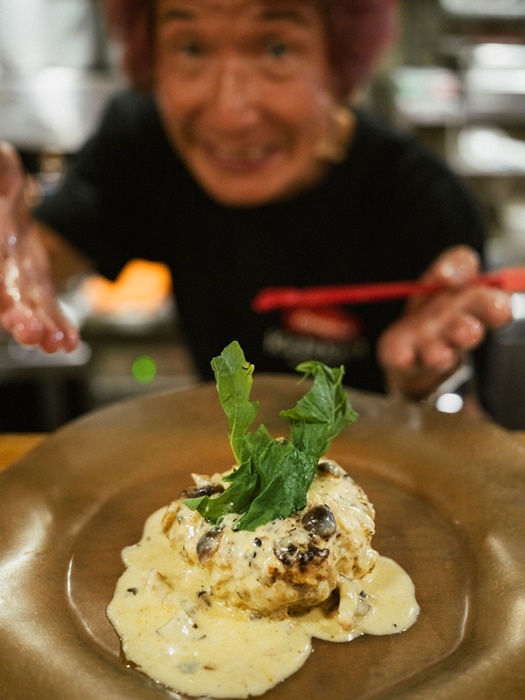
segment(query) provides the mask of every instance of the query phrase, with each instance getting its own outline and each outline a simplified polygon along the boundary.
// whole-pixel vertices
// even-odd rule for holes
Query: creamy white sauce
[[[305,611],[290,613],[284,608],[264,615],[239,603],[231,604],[231,598],[213,595],[214,585],[229,592],[229,578],[224,583],[213,566],[204,566],[173,548],[173,544],[161,529],[166,508],[162,508],[147,518],[141,542],[122,551],[126,569],[118,582],[114,596],[106,612],[120,637],[124,656],[150,677],[175,690],[193,696],[240,698],[263,693],[298,670],[309,656],[313,637],[335,642],[349,641],[363,634],[381,635],[402,632],[416,621],[419,610],[412,581],[405,571],[394,561],[361,546],[361,557],[367,560],[374,553],[370,572],[355,578],[339,574],[338,585],[340,600],[334,611],[318,605]],[[338,486],[333,479],[319,479],[314,488],[321,500],[334,497]],[[243,553],[248,551],[256,533],[239,533]],[[362,522],[371,506],[363,503],[352,506]],[[192,513],[186,517],[188,533],[195,533],[190,518],[201,517]],[[245,595],[250,595],[247,579]],[[285,527],[283,520],[274,526]],[[184,523],[184,514],[178,519]]]

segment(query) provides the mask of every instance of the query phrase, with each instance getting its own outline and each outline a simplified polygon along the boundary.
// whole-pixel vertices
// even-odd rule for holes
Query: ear
[[[355,125],[355,118],[350,108],[345,104],[334,102],[329,110],[328,115],[326,132],[319,146],[317,155],[321,160],[333,163],[341,162],[345,158],[348,148],[353,136]]]

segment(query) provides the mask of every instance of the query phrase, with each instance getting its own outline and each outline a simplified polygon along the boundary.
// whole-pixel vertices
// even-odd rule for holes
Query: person
[[[481,345],[488,332],[511,320],[510,297],[502,291],[470,285],[483,264],[484,223],[464,185],[438,158],[408,136],[384,124],[355,100],[396,33],[396,9],[394,0],[106,0],[108,22],[123,44],[123,62],[132,86],[112,100],[96,132],[74,160],[60,190],[37,207],[30,218],[24,211],[22,178],[15,154],[4,146],[0,190],[3,182],[3,291],[0,303],[2,325],[22,343],[38,344],[47,351],[70,350],[78,341],[78,332],[59,314],[49,280],[68,268],[59,254],[66,239],[68,263],[91,264],[112,279],[130,258],[162,260],[170,266],[180,320],[202,379],[212,378],[210,362],[232,339],[238,340],[257,371],[288,371],[304,358],[345,365],[348,385],[372,391],[395,391],[415,400],[427,397]],[[302,286],[404,279],[421,277],[442,285],[443,293],[409,300],[330,309],[301,309],[264,314],[255,313],[251,302],[261,289],[274,286]]]

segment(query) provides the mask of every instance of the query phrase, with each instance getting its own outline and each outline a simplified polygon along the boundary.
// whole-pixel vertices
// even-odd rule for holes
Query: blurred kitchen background
[[[525,0],[400,0],[401,23],[399,41],[362,99],[383,116],[436,150],[464,177],[482,206],[489,228],[489,266],[525,264]],[[169,275],[163,266],[142,261],[132,261],[115,284],[96,276],[72,288],[63,298],[64,308],[80,322],[84,341],[80,349],[71,355],[49,355],[18,346],[0,334],[0,432],[52,430],[88,410],[143,393],[190,386],[198,381],[176,321],[176,303],[171,294]],[[123,86],[117,47],[107,38],[101,18],[99,0],[0,0],[0,138],[12,142],[19,150],[31,179],[35,198],[47,197],[60,181],[70,159],[94,127],[109,96]],[[491,345],[493,394],[499,421],[508,428],[525,428],[525,295],[515,294],[515,322],[496,335]],[[454,393],[439,407],[452,411],[462,403],[459,394]]]

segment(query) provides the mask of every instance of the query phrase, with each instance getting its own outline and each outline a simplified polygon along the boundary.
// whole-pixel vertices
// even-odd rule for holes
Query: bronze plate
[[[330,453],[362,484],[377,509],[375,548],[400,562],[413,578],[421,611],[419,621],[406,633],[383,637],[365,636],[345,645],[314,641],[314,653],[299,672],[266,694],[267,700],[295,700],[299,697],[331,699],[353,698],[511,699],[523,697],[525,685],[525,449],[495,425],[354,391],[350,395],[361,419],[334,441]],[[225,470],[232,462],[225,418],[217,399],[215,385],[127,401],[92,413],[58,431],[0,477],[0,697],[12,700],[117,700],[166,698],[177,696],[121,662],[118,637],[104,615],[122,568],[120,549],[139,540],[145,516],[174,498],[190,481],[190,473]],[[287,431],[277,412],[292,406],[305,390],[296,377],[255,377],[253,396],[261,400],[260,418],[276,436]]]

